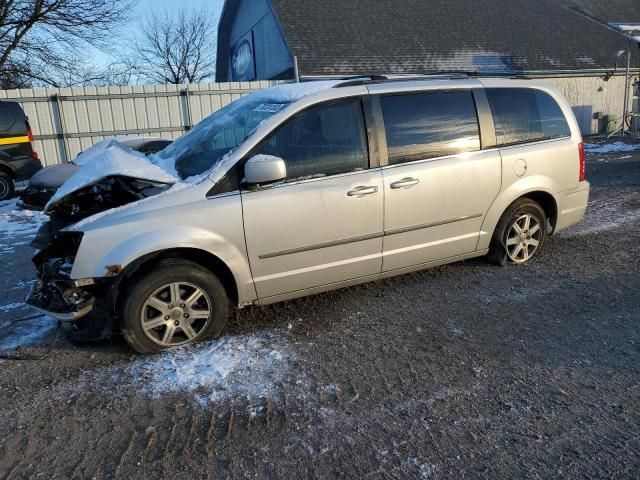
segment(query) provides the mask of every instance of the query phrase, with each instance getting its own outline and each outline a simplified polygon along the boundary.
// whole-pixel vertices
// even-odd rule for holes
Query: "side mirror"
[[[244,171],[245,177],[243,183],[250,185],[261,185],[268,184],[284,180],[287,176],[286,169],[286,165],[283,159],[277,157],[266,155],[258,155],[249,159],[245,164]]]

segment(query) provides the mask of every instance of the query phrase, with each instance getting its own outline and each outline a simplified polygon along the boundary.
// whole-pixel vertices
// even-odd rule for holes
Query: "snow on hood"
[[[97,156],[102,153],[107,149],[113,146],[117,146],[122,144],[118,140],[114,139],[108,139],[99,142],[95,144],[88,149],[78,154],[76,158],[72,162],[72,163],[79,166],[83,166],[91,160]]]
[[[81,189],[94,184],[105,178],[115,176],[122,176],[162,183],[175,183],[179,180],[159,167],[151,163],[144,154],[135,151],[114,140],[110,140],[101,142],[85,152],[82,167],[61,186],[45,207],[45,211],[69,195]]]

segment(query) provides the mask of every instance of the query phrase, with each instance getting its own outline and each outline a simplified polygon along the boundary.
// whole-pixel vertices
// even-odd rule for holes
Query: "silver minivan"
[[[135,351],[150,353],[220,335],[232,306],[263,305],[480,256],[499,264],[524,264],[540,254],[547,236],[578,222],[585,213],[589,193],[581,135],[569,104],[554,87],[529,80],[446,75],[414,78],[366,78],[281,85],[240,98],[208,118],[163,151],[147,159],[123,148],[103,148],[57,192],[45,209],[52,220],[41,229],[35,243],[40,249],[34,259],[40,278],[26,300],[33,307],[63,321],[76,322],[95,310],[108,313]]]

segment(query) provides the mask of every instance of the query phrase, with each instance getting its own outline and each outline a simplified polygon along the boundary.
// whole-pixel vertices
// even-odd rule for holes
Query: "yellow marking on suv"
[[[21,136],[17,137],[14,137],[0,138],[0,145],[16,144],[23,143],[28,143],[29,141],[29,137],[27,136]]]

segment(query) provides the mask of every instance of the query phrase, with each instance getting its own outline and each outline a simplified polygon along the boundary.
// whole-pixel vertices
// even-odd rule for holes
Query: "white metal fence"
[[[45,165],[50,165],[70,161],[79,153],[104,138],[123,135],[156,136],[172,139],[177,137],[204,118],[241,96],[261,88],[268,87],[278,82],[261,81],[253,82],[216,83],[181,85],[61,88],[5,90],[0,92],[0,99],[10,99],[20,103],[28,116],[35,138],[34,147]]]
[[[83,87],[77,88],[0,90],[0,99],[11,99],[21,103],[30,121],[35,137],[35,148],[45,164],[49,165],[72,160],[78,153],[104,138],[123,135],[156,136],[172,139],[179,136],[202,119],[243,95],[281,82],[258,81],[254,82],[210,83],[206,84],[109,87]],[[556,85],[566,96],[573,108],[583,134],[597,133],[600,128],[598,114],[610,114],[618,120],[622,117],[622,100],[624,96],[624,76],[616,76],[607,81],[597,77],[569,77],[547,78],[542,80]],[[638,99],[631,97],[629,107],[635,106]]]

